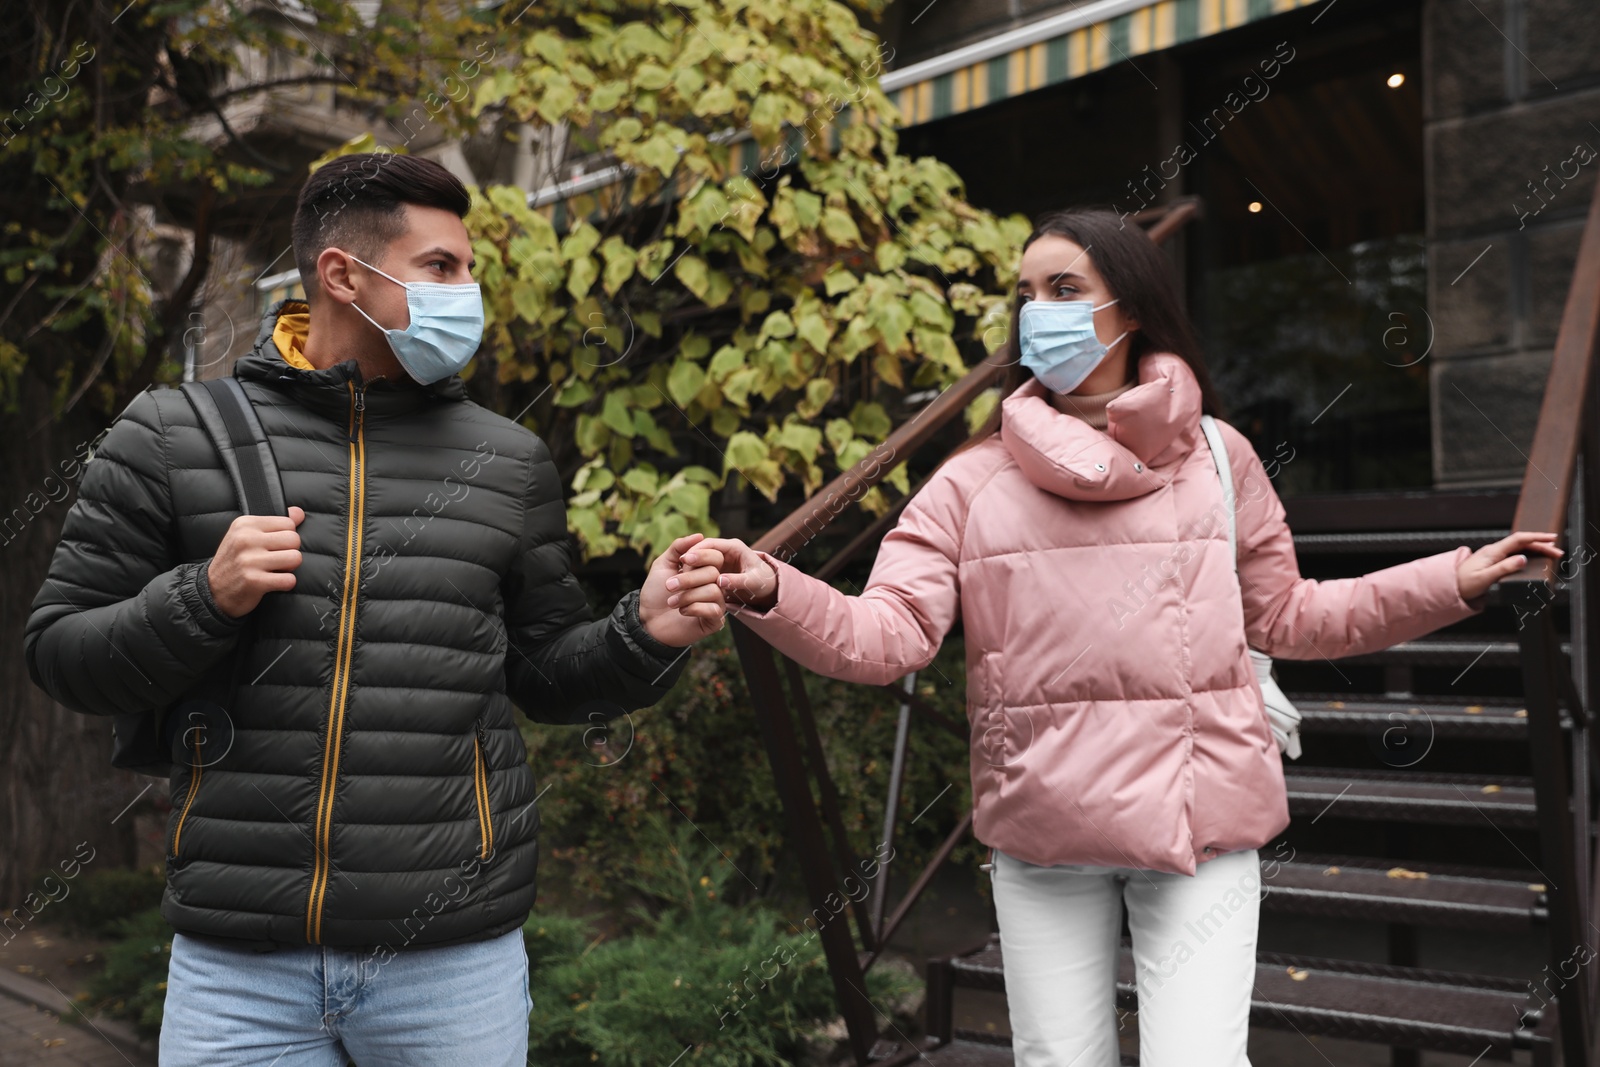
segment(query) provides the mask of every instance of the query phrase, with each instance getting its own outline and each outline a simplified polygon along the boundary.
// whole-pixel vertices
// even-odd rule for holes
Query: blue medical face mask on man
[[[426,386],[461,371],[474,355],[481,341],[484,323],[483,305],[480,286],[477,282],[457,284],[401,281],[351,255],[354,260],[406,289],[410,324],[405,330],[385,329],[355,304],[357,311],[383,333],[400,364],[411,377]]]
[[[1116,298],[1097,307],[1087,300],[1052,301],[1033,299],[1024,303],[1019,311],[1019,335],[1020,361],[1048,388],[1058,393],[1069,393],[1083,382],[1129,332],[1125,331],[1108,346],[1098,341],[1093,322],[1093,313],[1118,302]]]

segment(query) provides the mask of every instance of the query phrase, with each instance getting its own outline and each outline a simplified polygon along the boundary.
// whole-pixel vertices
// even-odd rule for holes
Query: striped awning
[[[879,83],[901,113],[905,127],[957,114],[1096,71],[1135,57],[1317,3],[1322,0],[1094,0],[936,57],[885,73]],[[626,204],[633,177],[624,166],[611,165],[594,172],[572,177],[529,194],[530,207],[551,219],[557,231],[564,231],[574,217],[597,218]],[[747,129],[724,134],[735,150],[739,166],[746,174],[756,174],[761,153]],[[677,198],[694,179],[679,170],[658,194],[666,202]],[[851,112],[846,108],[827,132],[831,150],[839,147],[839,123],[849,123]],[[805,135],[791,125],[785,131],[792,152],[799,152]]]
[[[972,45],[884,74],[880,83],[909,126],[960,113],[1099,70],[1133,58],[1319,2],[1315,0],[1098,0],[995,36]]]

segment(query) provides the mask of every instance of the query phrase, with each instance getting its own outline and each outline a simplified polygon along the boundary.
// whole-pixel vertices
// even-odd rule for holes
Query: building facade
[[[1100,204],[1122,211],[1198,195],[1205,214],[1172,247],[1189,306],[1229,414],[1265,454],[1294,454],[1281,479],[1285,493],[1516,485],[1521,479],[1581,231],[1600,165],[1600,6],[1589,0],[1105,0],[1075,4],[1013,0],[914,0],[890,5],[881,31],[895,50],[884,84],[907,118],[904,152],[937,155],[964,176],[972,202],[996,212],[1037,213],[1072,204]]]

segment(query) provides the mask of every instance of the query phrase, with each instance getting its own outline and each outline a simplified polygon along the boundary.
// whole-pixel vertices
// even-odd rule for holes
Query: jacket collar
[[[363,383],[356,361],[352,359],[321,369],[301,369],[287,362],[273,337],[280,317],[305,311],[305,301],[289,299],[278,301],[264,314],[253,349],[236,362],[233,373],[241,379],[261,382],[290,392],[303,406],[336,417],[349,410],[351,396],[349,383],[354,382],[359,389]],[[453,375],[431,385],[423,386],[409,379],[392,382],[382,379],[366,383],[364,403],[369,414],[381,417],[412,412],[437,401],[457,401],[466,399],[465,387],[459,376]]]
[[[1044,384],[1031,378],[1002,402],[1001,438],[1026,477],[1036,486],[1065,498],[1090,501],[1119,501],[1141,496],[1168,484],[1198,439],[1202,400],[1199,384],[1187,363],[1175,354],[1147,352],[1139,361],[1139,384],[1107,403],[1107,430],[1101,431],[1049,404]]]

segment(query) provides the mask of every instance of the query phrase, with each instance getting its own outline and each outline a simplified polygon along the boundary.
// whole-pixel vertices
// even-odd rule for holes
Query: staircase
[[[1537,556],[1491,591],[1487,611],[1446,630],[1369,655],[1324,662],[1277,660],[1278,681],[1302,712],[1303,758],[1284,763],[1292,822],[1280,841],[1262,848],[1262,919],[1251,1027],[1384,1045],[1394,1067],[1418,1064],[1423,1050],[1460,1054],[1473,1062],[1530,1060],[1535,1064],[1597,1065],[1593,961],[1596,955],[1596,745],[1587,715],[1600,693],[1600,630],[1592,621],[1600,596],[1587,546],[1600,500],[1600,455],[1590,412],[1600,411],[1593,365],[1600,324],[1600,189],[1597,184],[1521,490],[1490,492],[1414,492],[1284,500],[1303,576],[1321,579],[1357,575],[1464,544],[1477,548],[1516,530],[1561,530],[1562,564]],[[883,899],[851,910],[853,925],[826,923],[820,936],[856,1063],[1004,1064],[1012,1061],[1008,1037],[956,1028],[956,1002],[964,990],[1005,991],[998,935],[955,955],[928,961],[925,1036],[882,1033],[862,978],[972,823],[970,811],[885,919]],[[732,629],[810,899],[821,906],[855,864],[799,669],[735,620]],[[754,544],[784,558],[830,523],[832,501],[857,499],[888,467],[867,457]],[[885,442],[893,455],[913,456],[998,377],[998,367],[981,364]],[[1463,943],[1483,931],[1523,947],[1526,967],[1421,966],[1419,947],[1434,928],[1452,928]],[[894,685],[902,704],[884,837],[893,838],[908,729],[913,719],[967,737],[967,729]],[[826,580],[893,527],[894,508],[811,572]],[[1134,216],[1158,242],[1199,214],[1198,202],[1183,201]],[[1126,928],[1116,988],[1120,1011],[1138,1010]],[[1381,952],[1353,953],[1355,931],[1383,930]],[[1321,952],[1292,951],[1308,929],[1320,935]]]

